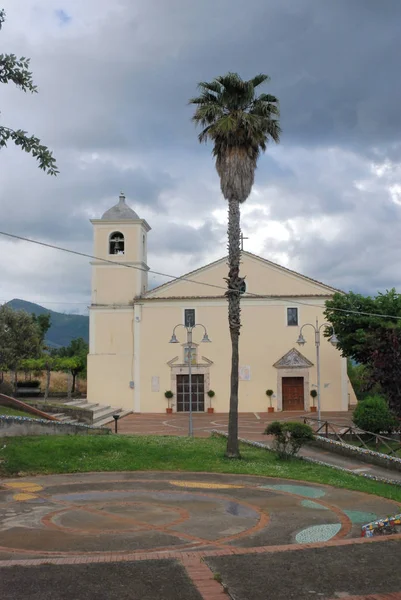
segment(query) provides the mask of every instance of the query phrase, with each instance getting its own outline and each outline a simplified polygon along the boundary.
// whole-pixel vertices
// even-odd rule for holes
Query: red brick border
[[[401,600],[401,592],[394,592],[396,593],[384,594],[380,594],[351,596],[347,596],[344,600]],[[331,599],[332,600],[338,600],[338,598],[339,597]]]
[[[231,547],[215,550],[165,551],[143,552],[119,554],[111,552],[108,554],[96,555],[92,554],[68,556],[60,556],[56,558],[45,556],[41,558],[0,560],[0,568],[15,566],[36,566],[46,564],[87,564],[96,562],[100,563],[117,562],[123,561],[128,562],[144,560],[165,559],[176,559],[182,561],[189,559],[195,562],[210,556],[216,556],[239,555],[280,552],[288,552],[307,549],[353,545],[360,544],[385,543],[394,540],[401,540],[401,534],[396,534],[391,536],[371,538],[359,538],[332,540],[325,542],[319,542],[307,544],[296,544],[254,547],[247,548]]]
[[[184,557],[181,561],[193,583],[196,587],[204,600],[223,600],[223,598],[227,598],[224,588],[218,581],[214,579],[213,573],[205,563],[197,557]]]

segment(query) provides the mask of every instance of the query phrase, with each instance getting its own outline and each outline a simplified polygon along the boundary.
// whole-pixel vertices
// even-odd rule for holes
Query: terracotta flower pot
[[[168,414],[172,414],[173,410],[171,407],[170,408],[166,408],[166,413]]]
[[[317,411],[317,407],[315,406],[311,406],[310,409],[311,412],[315,412]]]
[[[268,407],[268,413],[273,413],[274,411],[274,407]]]
[[[207,413],[211,414],[214,413],[214,408],[212,407],[208,407],[207,409]]]

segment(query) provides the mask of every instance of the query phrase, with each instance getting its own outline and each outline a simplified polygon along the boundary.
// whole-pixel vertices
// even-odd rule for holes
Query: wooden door
[[[192,375],[192,412],[204,412],[205,408],[204,375],[195,374],[197,375]],[[189,375],[177,375],[177,412],[189,412],[190,408],[189,377]]]
[[[282,411],[289,411],[294,410],[300,411],[304,410],[304,377],[282,377]]]

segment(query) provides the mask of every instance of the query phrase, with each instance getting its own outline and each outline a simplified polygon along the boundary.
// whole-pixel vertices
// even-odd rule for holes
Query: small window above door
[[[291,307],[287,308],[287,326],[298,326],[298,308],[293,308]]]
[[[193,327],[195,324],[195,309],[185,309],[184,312],[184,323],[185,327]]]

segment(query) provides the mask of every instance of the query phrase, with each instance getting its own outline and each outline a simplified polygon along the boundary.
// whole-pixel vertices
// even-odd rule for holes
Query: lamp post
[[[323,327],[330,327],[332,330],[332,334],[329,340],[332,345],[335,346],[338,344],[338,339],[335,333],[333,326],[328,323],[324,323],[319,326],[318,319],[316,319],[316,325],[309,323],[304,324],[301,328],[297,342],[298,345],[303,346],[305,345],[306,341],[302,334],[304,327],[311,326],[315,333],[316,360],[317,376],[317,388],[318,410],[318,424],[320,427],[321,415],[321,398],[320,375],[320,332]]]
[[[189,436],[192,437],[193,435],[193,425],[192,402],[192,336],[193,330],[197,327],[202,327],[204,331],[204,334],[201,342],[210,343],[211,341],[208,336],[206,328],[204,325],[198,323],[193,325],[187,325],[179,324],[174,327],[170,343],[180,343],[176,336],[175,332],[178,327],[182,327],[186,329],[187,335],[188,361],[189,390]]]

